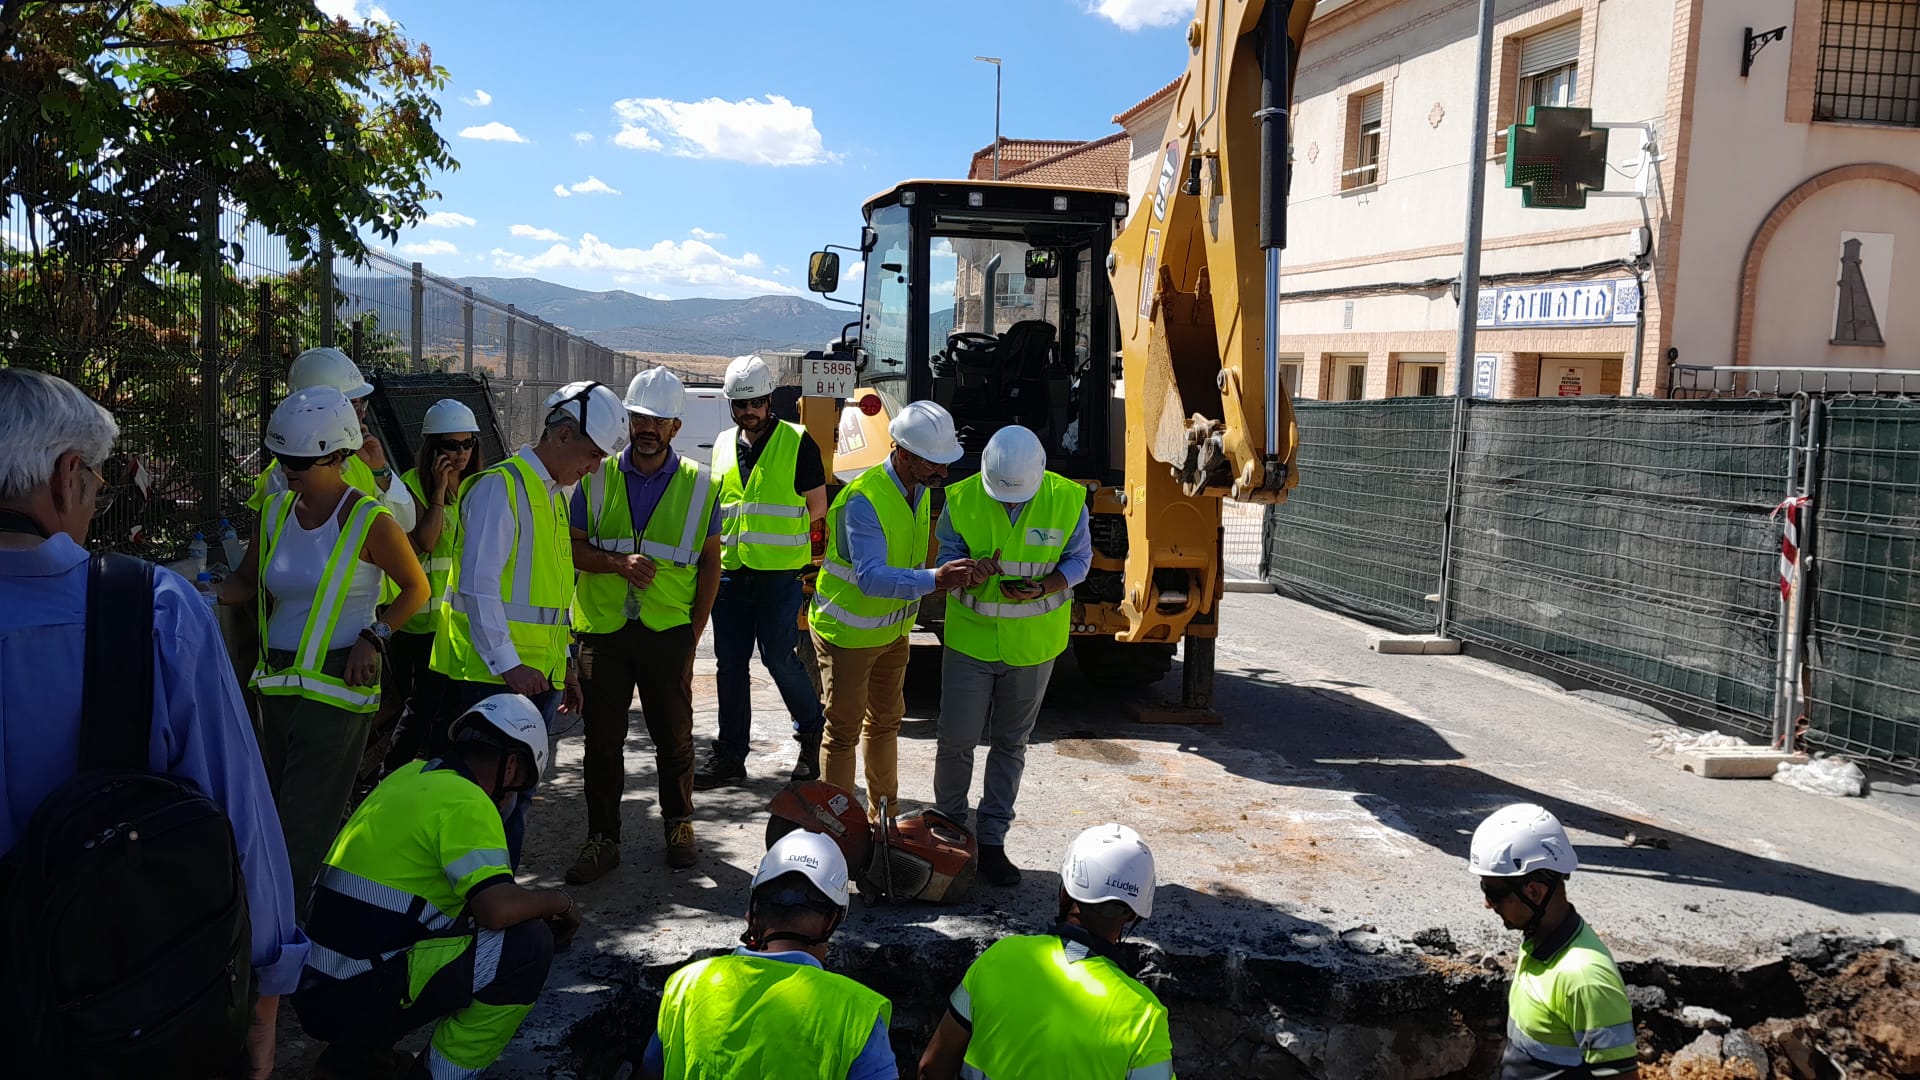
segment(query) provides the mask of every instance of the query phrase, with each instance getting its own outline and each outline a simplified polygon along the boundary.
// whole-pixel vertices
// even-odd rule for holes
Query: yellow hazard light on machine
[[[984,196],[982,192],[978,191],[970,191],[967,196],[967,203],[970,208],[981,208],[984,204]]]
[[[1057,195],[1052,198],[1052,207],[1055,212],[1064,212],[1068,210],[1069,206],[1069,200],[1067,196],[1061,195]]]

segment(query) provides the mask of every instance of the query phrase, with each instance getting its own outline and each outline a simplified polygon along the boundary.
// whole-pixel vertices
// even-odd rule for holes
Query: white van
[[[716,386],[688,386],[686,391],[681,430],[674,440],[674,448],[682,455],[711,466],[713,449],[719,433],[733,426],[730,408],[721,388]]]

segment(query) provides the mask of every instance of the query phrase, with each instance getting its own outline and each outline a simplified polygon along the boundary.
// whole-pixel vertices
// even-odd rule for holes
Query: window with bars
[[[1817,120],[1864,122],[1920,128],[1920,0],[1824,0],[1813,118]]]
[[[1380,172],[1384,114],[1384,89],[1376,89],[1350,96],[1348,100],[1351,138],[1346,165],[1342,174],[1342,190],[1350,190],[1380,183]]]

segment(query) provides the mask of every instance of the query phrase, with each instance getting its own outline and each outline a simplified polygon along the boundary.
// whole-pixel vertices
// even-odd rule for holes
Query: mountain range
[[[819,349],[838,336],[843,325],[858,319],[857,309],[825,305],[803,297],[771,294],[745,299],[656,299],[621,290],[594,292],[579,290],[533,278],[470,277],[458,279],[460,284],[615,350],[639,352],[734,356],[762,349]]]

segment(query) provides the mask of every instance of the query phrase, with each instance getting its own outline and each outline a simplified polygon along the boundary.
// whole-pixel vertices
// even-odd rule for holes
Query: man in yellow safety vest
[[[773,373],[761,356],[738,356],[726,369],[723,387],[735,425],[716,437],[712,461],[720,496],[724,536],[724,568],[713,614],[719,730],[710,755],[695,773],[695,789],[706,790],[744,780],[751,733],[751,691],[746,669],[757,642],[761,659],[786,705],[800,749],[791,780],[817,780],[823,723],[821,702],[795,650],[803,586],[798,573],[812,564],[813,538],[827,510],[825,466],[818,446],[803,427],[772,415]]]
[[[1506,1048],[1500,1075],[1503,1080],[1545,1080],[1562,1077],[1626,1078],[1638,1076],[1637,1044],[1631,1001],[1610,950],[1567,900],[1565,881],[1578,866],[1578,856],[1563,826],[1553,814],[1537,804],[1521,803],[1502,807],[1480,823],[1470,843],[1470,870],[1479,877],[1484,902],[1508,928],[1524,935],[1510,990]]]
[[[1072,843],[1063,862],[1058,900],[1059,923],[1050,934],[1008,937],[993,944],[968,969],[919,1064],[921,1080],[955,1080],[962,1077],[1002,1080],[1012,1077],[1110,1077],[1128,1080],[1174,1080],[1167,1009],[1147,987],[1125,973],[1113,958],[1112,947],[1152,911],[1155,876],[1153,855],[1134,829],[1111,823],[1086,829]]]
[[[954,594],[947,604],[934,788],[936,808],[957,820],[965,821],[976,748],[985,733],[990,745],[976,827],[980,876],[993,885],[1017,885],[1020,872],[1007,857],[1004,847],[1024,769],[1025,752],[1057,657],[1067,647],[1071,624],[1071,588],[1084,580],[1091,563],[1086,487],[1046,469],[1046,452],[1039,438],[1025,427],[1008,426],[995,433],[984,450],[980,472],[950,486],[938,529],[941,561],[972,559],[974,568],[968,587]]]
[[[823,834],[795,830],[777,841],[762,860],[752,882],[745,945],[732,954],[697,961],[672,974],[665,987],[656,1030],[642,1058],[644,1073],[657,1078],[753,1078],[757,1080],[894,1080],[899,1074],[888,1036],[891,1007],[885,996],[844,976],[823,970],[830,937],[846,917],[849,899],[847,863],[838,846]]]
[[[570,614],[574,595],[574,565],[563,490],[575,485],[607,456],[623,450],[630,438],[625,408],[618,394],[598,382],[583,381],[565,385],[546,399],[548,411],[539,441],[463,482],[459,499],[460,521],[440,624],[431,652],[430,667],[451,680],[443,713],[449,720],[503,688],[533,700],[551,727],[556,709],[579,713],[579,683],[571,656]],[[517,869],[530,794],[522,793],[505,821],[511,865]],[[428,737],[428,754],[435,757],[445,745],[445,727]]]
[[[880,467],[869,468],[840,491],[827,515],[825,551],[808,617],[819,661],[826,722],[824,774],[827,783],[853,791],[856,747],[865,749],[868,813],[877,817],[883,798],[891,808],[898,799],[897,735],[905,711],[904,684],[918,599],[936,589],[957,589],[970,582],[976,567],[965,558],[925,568],[930,542],[930,488],[944,481],[948,465],[963,455],[950,414],[934,402],[918,401],[907,404],[888,426],[896,448]]]
[[[718,487],[709,468],[676,452],[670,444],[680,429],[686,394],[680,379],[669,369],[655,367],[636,374],[625,397],[632,443],[624,454],[606,458],[574,491],[570,513],[573,560],[580,574],[573,605],[573,626],[579,634],[586,728],[585,775],[588,838],[566,876],[568,883],[590,883],[618,865],[625,772],[624,747],[636,688],[655,754],[668,865],[679,870],[696,862],[692,817],[694,754],[691,680],[695,648],[705,629],[722,576]]]

